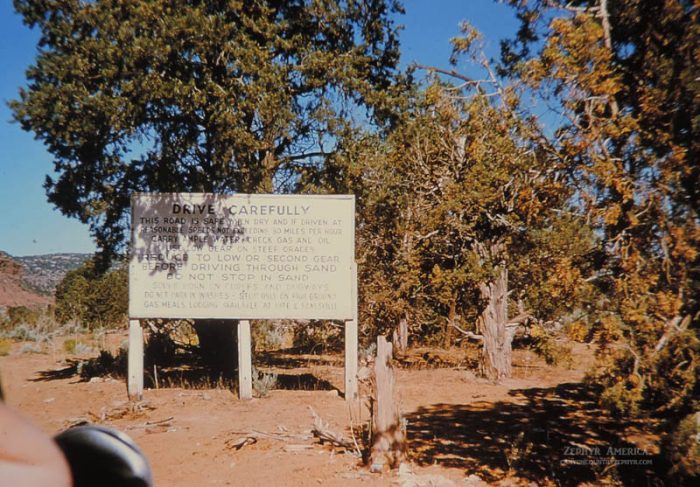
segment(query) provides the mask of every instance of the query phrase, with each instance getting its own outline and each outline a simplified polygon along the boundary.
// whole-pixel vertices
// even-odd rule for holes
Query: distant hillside
[[[44,305],[48,304],[52,301],[51,297],[39,294],[29,289],[23,281],[25,274],[25,269],[21,263],[14,259],[6,253],[0,252],[0,307],[11,306],[18,306],[22,305],[27,306]]]
[[[56,254],[51,254],[32,256],[12,257],[24,267],[24,275],[22,281],[31,289],[43,294],[53,296],[56,286],[63,278],[67,272],[80,266],[91,256],[90,254],[70,253],[58,253]]]

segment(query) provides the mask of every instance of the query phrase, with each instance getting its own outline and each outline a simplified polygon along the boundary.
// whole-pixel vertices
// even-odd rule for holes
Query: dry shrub
[[[252,374],[252,387],[256,397],[261,398],[267,397],[271,391],[277,387],[277,383],[278,375],[275,373],[271,373],[263,372],[253,367]]]
[[[295,328],[294,341],[294,346],[298,347],[313,353],[342,350],[344,341],[344,330],[343,326],[339,326],[334,323],[326,321],[310,321],[306,322],[299,322]]]
[[[595,367],[586,374],[585,382],[602,390],[599,399],[600,404],[617,417],[631,416],[639,413],[643,395],[642,384],[638,377],[632,373],[634,369],[634,357],[626,351],[607,348],[600,353]]]
[[[9,355],[13,341],[7,338],[0,338],[0,356],[4,356]]]
[[[531,327],[528,339],[528,344],[532,349],[536,353],[544,358],[545,362],[549,365],[562,365],[568,367],[572,366],[573,360],[571,346],[557,339],[555,334],[547,330],[543,327],[539,325],[535,325]]]
[[[76,347],[77,343],[77,340],[73,339],[67,339],[63,341],[63,349],[66,353],[71,354],[75,354]]]
[[[293,333],[294,323],[286,320],[276,320],[272,321],[266,320],[255,320],[252,324],[252,340],[255,350],[277,350],[291,346],[294,340]]]

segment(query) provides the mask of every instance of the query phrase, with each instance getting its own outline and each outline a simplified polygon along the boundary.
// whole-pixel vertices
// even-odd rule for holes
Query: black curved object
[[[116,430],[102,426],[92,425],[84,425],[72,428],[62,432],[54,438],[69,463],[75,487],[153,487],[151,471],[145,456],[129,436]]]

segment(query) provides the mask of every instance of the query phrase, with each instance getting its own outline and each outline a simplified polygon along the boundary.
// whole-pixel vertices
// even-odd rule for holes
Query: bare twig
[[[654,355],[658,354],[665,346],[670,338],[683,331],[687,328],[690,322],[690,314],[684,318],[677,316],[666,322],[666,330],[655,346],[653,354]]]
[[[319,439],[322,443],[326,442],[334,446],[341,447],[356,454],[352,444],[341,435],[329,429],[329,425],[322,420],[316,413],[313,408],[309,406],[311,412],[314,419],[314,425],[312,430],[312,434]]]
[[[351,407],[352,406],[348,405],[349,410],[350,426],[350,431],[353,443],[355,447],[355,451],[357,456],[360,457],[362,456],[362,452],[360,447],[356,439],[354,431],[354,425],[352,417],[352,412]]]
[[[161,420],[151,421],[149,421],[144,424],[148,425],[156,425],[170,422],[175,418],[172,416],[169,417]]]
[[[453,327],[463,334],[468,338],[477,341],[483,341],[484,337],[482,335],[474,334],[473,332],[465,330],[453,323],[451,323],[452,328]]]
[[[228,439],[225,443],[225,446],[230,449],[239,450],[245,446],[250,445],[257,443],[257,438],[253,436],[246,436],[233,441]]]

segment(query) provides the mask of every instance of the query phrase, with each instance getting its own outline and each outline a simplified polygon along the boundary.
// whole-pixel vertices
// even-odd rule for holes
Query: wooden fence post
[[[144,354],[143,331],[139,320],[129,320],[128,348],[128,369],[127,390],[129,399],[141,400],[143,396],[144,362]]]
[[[375,402],[373,408],[373,421],[372,442],[370,458],[371,471],[376,472],[381,472],[386,464],[391,468],[397,467],[404,458],[406,447],[404,433],[402,429],[398,404],[396,400],[395,383],[391,362],[392,356],[392,344],[383,336],[377,336],[377,354],[375,364]]]

